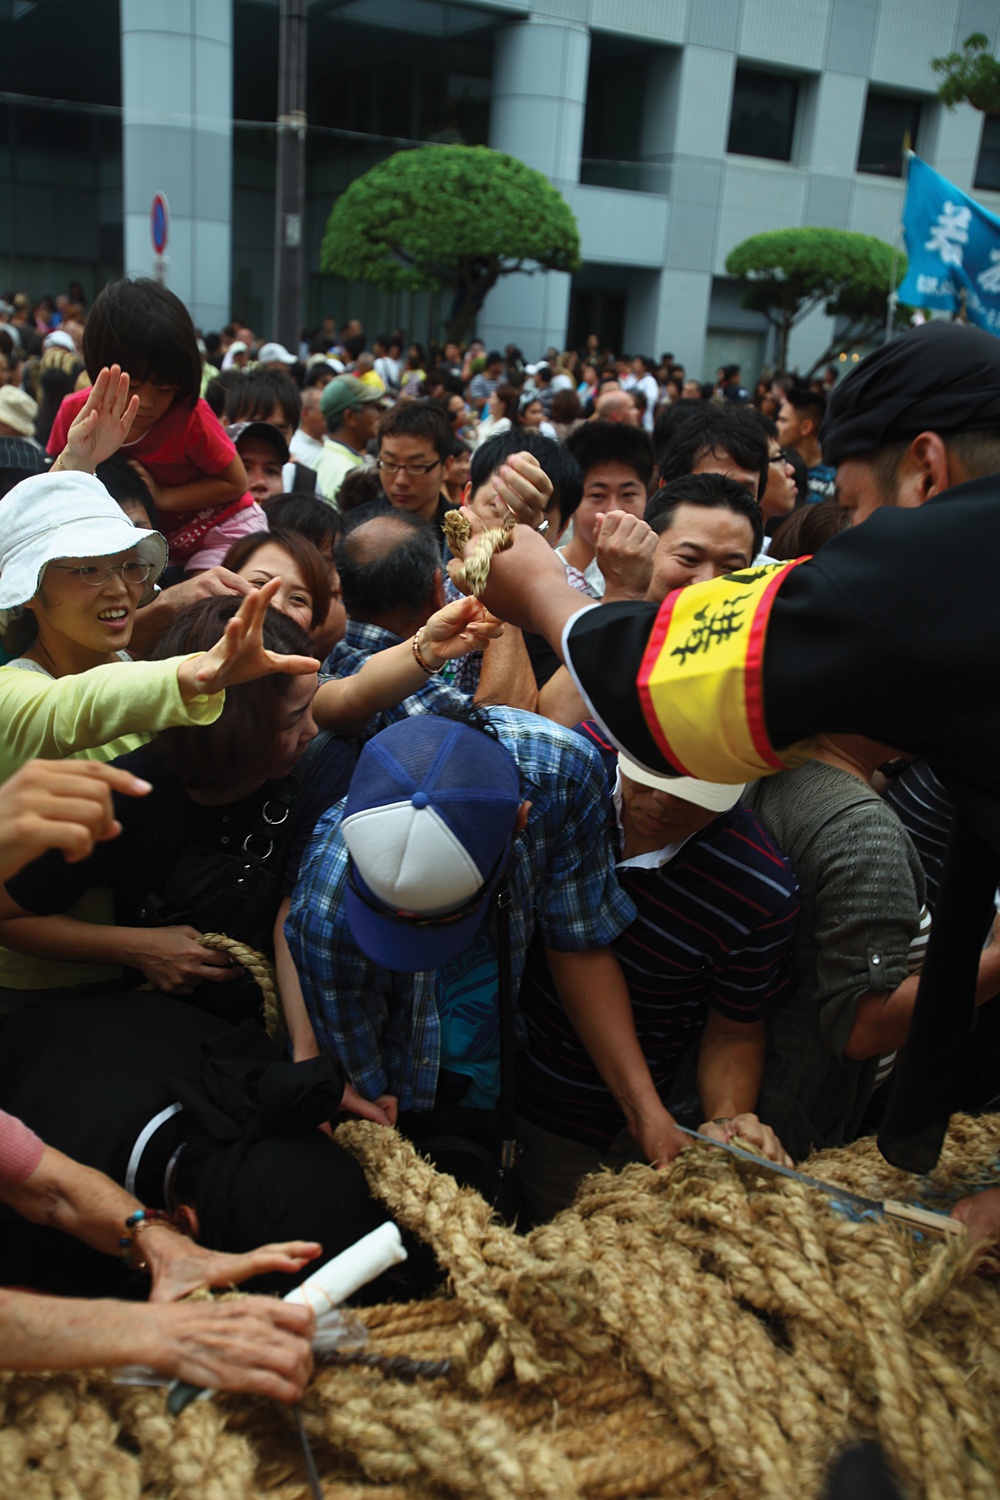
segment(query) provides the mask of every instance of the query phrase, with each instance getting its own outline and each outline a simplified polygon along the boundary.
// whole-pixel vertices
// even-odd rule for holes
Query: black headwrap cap
[[[936,321],[911,331],[868,355],[833,391],[819,438],[824,461],[834,466],[851,457],[869,454],[885,446],[909,441],[928,429],[944,436],[966,431],[1000,428],[1000,339],[980,329],[962,324]]]
[[[298,1063],[285,1059],[256,1024],[248,1023],[203,1046],[197,1067],[168,1077],[165,1088],[182,1104],[186,1141],[197,1165],[188,1170],[189,1188],[198,1212],[202,1241],[210,1247],[242,1252],[268,1240],[318,1239],[330,1257],[385,1220],[385,1211],[371,1202],[361,1167],[315,1126],[336,1116],[344,1088],[344,1073],[335,1059],[326,1055]],[[284,1290],[295,1283],[286,1277]]]

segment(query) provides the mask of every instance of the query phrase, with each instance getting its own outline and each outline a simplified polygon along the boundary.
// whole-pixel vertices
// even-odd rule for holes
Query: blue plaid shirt
[[[344,639],[336,645],[322,668],[331,677],[339,679],[355,675],[374,654],[401,643],[402,638],[381,627],[348,619]],[[381,711],[371,719],[364,730],[364,737],[369,738],[382,729],[407,717],[467,707],[471,700],[467,694],[458,690],[435,673],[414,693],[395,707]]]
[[[339,1059],[356,1090],[372,1101],[385,1093],[397,1095],[401,1109],[429,1110],[434,1105],[442,1040],[435,998],[436,973],[398,974],[375,965],[355,944],[342,909],[349,857],[340,831],[344,801],[324,813],[302,858],[285,930],[319,1046]],[[536,715],[500,707],[487,712],[499,738],[520,766],[523,799],[532,802],[526,825],[515,840],[509,872],[512,982],[515,996],[519,991],[527,950],[536,926],[546,946],[561,952],[607,947],[635,918],[635,906],[617,884],[604,769],[596,752],[578,735]]]

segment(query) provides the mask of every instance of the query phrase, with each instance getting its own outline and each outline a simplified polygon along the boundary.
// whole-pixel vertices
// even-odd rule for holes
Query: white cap
[[[71,336],[64,331],[57,329],[46,336],[43,342],[43,349],[60,348],[76,354],[76,346]]]
[[[289,352],[287,348],[278,342],[272,341],[264,344],[259,351],[257,358],[259,363],[266,364],[274,362],[279,362],[285,365],[290,366],[296,363],[296,356]]]
[[[746,782],[735,785],[713,783],[688,777],[671,777],[652,772],[621,752],[617,755],[620,773],[629,780],[676,797],[716,813],[721,813],[729,810],[736,805],[745,789]]]

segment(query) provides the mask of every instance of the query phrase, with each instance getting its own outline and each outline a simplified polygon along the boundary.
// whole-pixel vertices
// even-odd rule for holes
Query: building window
[[[662,193],[667,191],[667,169],[661,161],[644,157],[642,149],[642,124],[649,83],[650,60],[656,50],[646,43],[599,32],[592,32],[580,174],[581,184]]]
[[[737,66],[727,149],[729,153],[787,161],[791,161],[799,83],[794,78]]]
[[[868,94],[857,167],[859,172],[896,177],[902,177],[904,140],[908,135],[910,148],[915,150],[921,114],[921,105],[917,100],[894,95],[883,94],[870,90]]]
[[[977,165],[974,186],[980,189],[1000,191],[1000,117],[986,117],[984,124]]]

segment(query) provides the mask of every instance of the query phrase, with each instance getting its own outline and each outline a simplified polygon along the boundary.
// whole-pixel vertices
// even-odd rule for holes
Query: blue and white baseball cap
[[[380,966],[399,972],[433,971],[456,956],[473,940],[505,870],[521,800],[519,768],[511,754],[482,729],[427,714],[389,726],[365,745],[352,777],[341,827],[350,856],[346,911],[353,936],[363,951]]]

